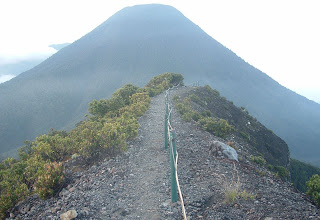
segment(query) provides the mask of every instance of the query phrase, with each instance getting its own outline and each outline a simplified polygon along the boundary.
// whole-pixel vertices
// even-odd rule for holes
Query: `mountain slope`
[[[145,83],[154,75],[164,72],[174,72],[183,73],[187,82],[199,81],[210,85],[220,91],[222,95],[235,102],[236,105],[243,106],[255,117],[285,140],[288,144],[294,157],[312,162],[317,159],[320,154],[319,144],[316,139],[320,134],[320,105],[306,99],[281,86],[265,74],[248,64],[222,45],[213,39],[174,8],[162,5],[142,5],[123,9],[110,18],[91,32],[67,47],[62,49],[51,57],[31,70],[24,73],[9,82],[0,85],[0,128],[1,152],[21,145],[24,140],[33,138],[41,133],[47,132],[50,127],[58,129],[67,129],[72,127],[74,123],[82,119],[87,109],[87,104],[94,98],[98,99],[112,94],[117,88],[126,83],[141,85]]]
[[[289,166],[290,153],[287,144],[280,138],[254,118],[243,108],[238,108],[231,102],[220,96],[216,90],[212,90],[208,85],[204,87],[194,88],[187,93],[175,98],[176,103],[176,107],[179,113],[183,114],[182,118],[189,121],[192,121],[197,124],[199,128],[206,130],[230,142],[230,145],[235,142],[242,145],[252,155],[262,154],[268,164],[279,165],[285,167]],[[213,117],[219,121],[220,119],[227,121],[224,123],[214,123],[214,121],[207,119]],[[228,123],[233,128],[228,130]],[[191,117],[187,117],[189,113]],[[210,116],[208,117],[208,111]]]

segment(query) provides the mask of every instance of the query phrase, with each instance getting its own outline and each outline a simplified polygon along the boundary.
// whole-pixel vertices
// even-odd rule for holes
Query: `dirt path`
[[[140,119],[140,138],[133,145],[128,153],[129,157],[126,163],[128,176],[123,183],[126,190],[124,197],[122,199],[127,207],[132,207],[131,210],[126,218],[131,219],[165,219],[165,213],[161,206],[164,203],[170,198],[169,189],[169,160],[167,152],[164,149],[163,131],[164,102],[164,95],[156,96],[152,101],[151,106],[147,113]]]

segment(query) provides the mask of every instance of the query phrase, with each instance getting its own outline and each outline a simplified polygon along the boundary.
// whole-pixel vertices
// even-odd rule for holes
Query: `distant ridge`
[[[59,50],[71,44],[69,43],[64,43],[60,44],[53,44],[48,46],[51,47],[57,50]]]
[[[320,105],[305,98],[285,88],[269,77],[244,61],[231,51],[216,41],[174,8],[170,6],[153,4],[149,5],[141,5],[125,8],[114,15],[91,32],[58,52],[34,68],[22,74],[10,81],[0,85],[0,141],[1,153],[22,145],[25,139],[32,139],[42,133],[47,132],[50,128],[63,129],[69,129],[86,114],[88,103],[93,99],[98,99],[109,96],[118,88],[127,83],[142,85],[148,81],[152,76],[165,72],[175,72],[184,74],[186,83],[199,81],[203,84],[208,84],[239,106],[244,106],[254,116],[288,143],[292,156],[305,161],[312,162],[319,160],[320,150],[318,138],[320,134]]]

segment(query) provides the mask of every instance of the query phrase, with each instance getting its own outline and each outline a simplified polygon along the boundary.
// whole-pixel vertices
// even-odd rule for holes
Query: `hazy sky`
[[[72,42],[89,32],[123,7],[139,4],[154,3],[160,3],[174,6],[215,39],[230,49],[249,63],[267,74],[286,87],[320,103],[320,33],[319,29],[320,13],[320,2],[316,0],[280,0],[268,0],[264,1],[250,0],[199,1],[171,0],[154,1],[138,0],[57,0],[52,1],[42,0],[2,0],[0,4],[0,66],[8,63],[12,63],[32,57],[38,57],[47,56],[54,53],[54,49],[47,47],[51,44]]]

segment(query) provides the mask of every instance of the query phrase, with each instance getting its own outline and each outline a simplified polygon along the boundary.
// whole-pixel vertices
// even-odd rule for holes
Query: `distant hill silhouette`
[[[19,61],[15,63],[12,63],[4,64],[0,66],[0,76],[3,75],[8,75],[8,74],[16,76],[17,75],[23,72],[32,68],[40,63],[45,60],[46,57],[42,58],[32,59],[30,59]]]
[[[212,38],[172,6],[156,5],[144,5],[125,8],[114,15],[91,32],[75,42],[64,48],[34,68],[22,74],[10,81],[0,85],[0,146],[2,152],[22,145],[25,139],[32,139],[42,133],[47,132],[50,128],[61,129],[68,129],[84,117],[88,104],[91,100],[110,96],[116,89],[127,83],[132,83],[140,86],[150,80],[152,76],[165,72],[175,72],[184,74],[186,83],[195,81],[199,81],[203,84],[208,84],[239,106],[245,107],[250,113],[287,142],[294,158],[312,162],[319,159],[320,151],[318,138],[320,134],[320,105],[305,98],[285,88],[262,72],[247,63],[231,51]]]
[[[69,43],[64,43],[60,44],[53,44],[48,46],[51,47],[57,50],[59,50],[71,44]]]
[[[16,62],[4,64],[0,65],[0,77],[6,75],[11,75],[16,76],[25,71],[29,70],[42,62],[50,56],[49,54],[42,54],[40,57],[40,55],[37,57],[26,57],[21,60],[16,61]],[[59,50],[69,45],[71,43],[65,43],[61,44],[53,44],[48,46],[51,47],[58,51]]]

